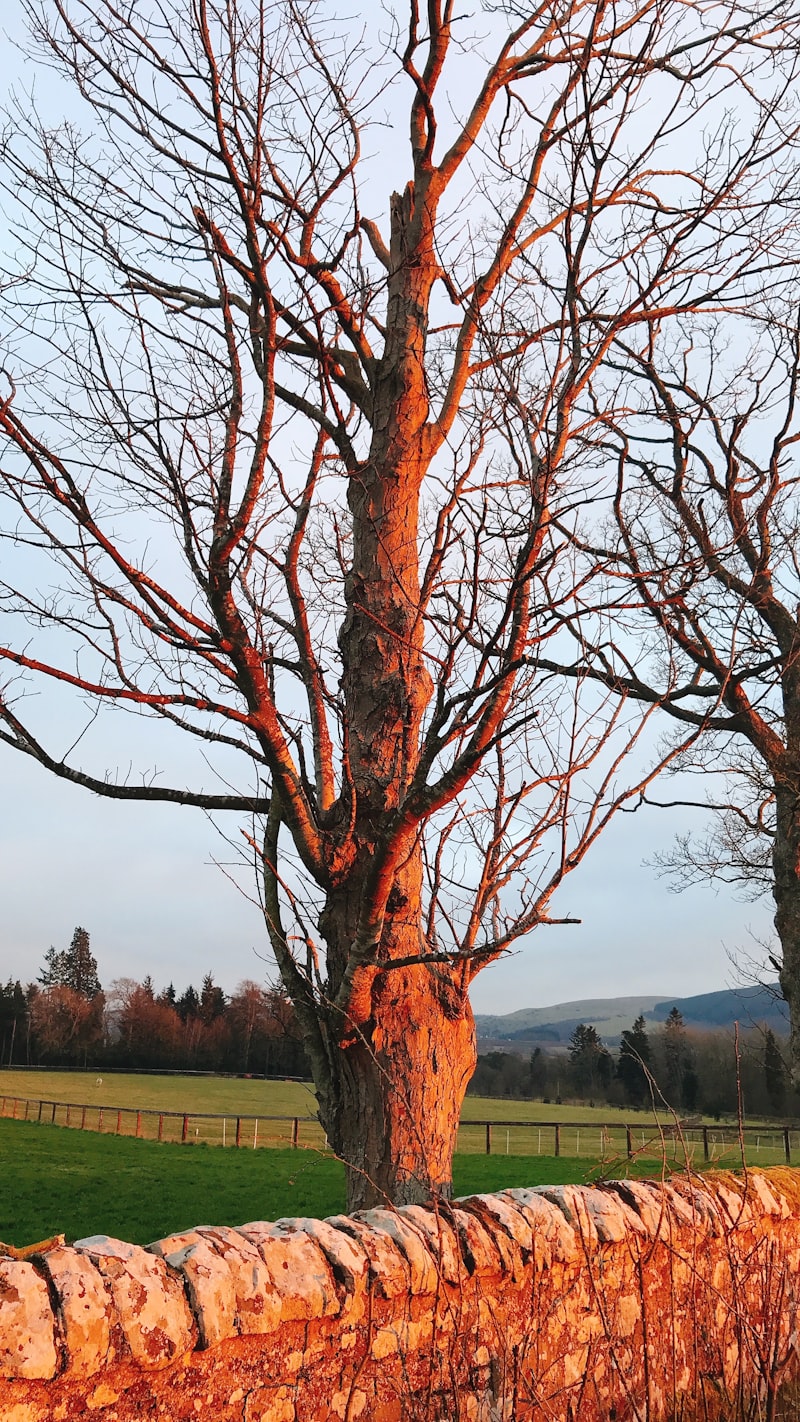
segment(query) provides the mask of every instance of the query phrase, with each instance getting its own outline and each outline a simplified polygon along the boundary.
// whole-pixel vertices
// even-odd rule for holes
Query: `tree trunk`
[[[782,993],[789,1007],[790,1021],[790,1072],[793,1085],[800,1090],[800,795],[794,777],[782,777],[783,783],[776,783],[776,825],[773,852],[774,883],[773,890],[776,906],[774,921],[781,947],[782,959],[780,982]]]
[[[452,1196],[452,1164],[463,1097],[476,1064],[474,1021],[468,999],[449,981],[440,981],[426,964],[387,970],[376,977],[372,991],[373,1017],[360,1033],[333,1057],[333,1072],[328,1091],[320,1094],[320,1116],[331,1145],[347,1166],[347,1207],[350,1211],[377,1205],[413,1203]]]

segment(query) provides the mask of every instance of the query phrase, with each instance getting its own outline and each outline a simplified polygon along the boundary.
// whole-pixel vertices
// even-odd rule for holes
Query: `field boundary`
[[[800,1129],[783,1124],[748,1126],[694,1123],[659,1124],[588,1118],[567,1121],[515,1120],[464,1120],[459,1127],[459,1149],[470,1153],[561,1156],[568,1154],[574,1137],[574,1156],[585,1154],[601,1159],[624,1156],[630,1160],[642,1155],[671,1153],[693,1161],[695,1156],[710,1164],[744,1143],[749,1154],[765,1163],[774,1155],[789,1166],[800,1151]],[[92,1103],[77,1103],[8,1094],[1,1097],[0,1118],[36,1122],[98,1133],[186,1144],[202,1144],[237,1148],[280,1147],[326,1149],[327,1141],[317,1117],[281,1114],[186,1111]],[[581,1150],[581,1132],[587,1149]]]

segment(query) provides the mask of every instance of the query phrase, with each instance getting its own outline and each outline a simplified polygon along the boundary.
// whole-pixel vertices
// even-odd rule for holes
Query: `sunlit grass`
[[[62,1232],[69,1240],[100,1232],[141,1244],[200,1223],[237,1225],[250,1220],[299,1215],[322,1217],[342,1211],[346,1202],[344,1168],[334,1157],[311,1150],[220,1150],[114,1137],[0,1119],[0,1239],[18,1247]],[[588,1159],[457,1156],[454,1165],[454,1188],[457,1195],[545,1183],[581,1182],[595,1178],[599,1163]],[[656,1166],[650,1161],[633,1165],[636,1174],[652,1173]],[[615,1161],[613,1175],[625,1174],[627,1166]]]

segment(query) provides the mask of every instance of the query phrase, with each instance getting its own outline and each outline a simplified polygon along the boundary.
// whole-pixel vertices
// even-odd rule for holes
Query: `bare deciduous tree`
[[[651,704],[658,701],[681,726],[695,725],[702,734],[677,767],[715,775],[708,803],[717,819],[706,839],[682,838],[665,865],[690,880],[706,876],[734,883],[745,897],[773,891],[782,961],[773,958],[790,1011],[794,1080],[800,1082],[800,509],[797,455],[800,348],[795,309],[774,302],[731,323],[718,317],[640,346],[626,344],[618,349],[619,388],[605,410],[618,475],[613,496],[617,543],[605,549],[615,581],[620,624],[628,626],[628,637],[593,639],[591,674]],[[590,646],[586,620],[581,628],[582,652]]]
[[[326,1133],[348,1165],[350,1205],[447,1193],[460,1104],[476,1058],[468,989],[474,974],[547,918],[552,895],[619,806],[641,790],[619,771],[649,712],[591,681],[548,672],[586,573],[570,542],[580,507],[594,498],[592,435],[603,423],[583,399],[615,344],[699,310],[748,300],[754,240],[767,260],[778,240],[768,204],[790,144],[783,117],[795,82],[792,6],[676,3],[493,5],[466,19],[446,0],[379,12],[385,33],[341,34],[341,22],[320,4],[157,0],[31,0],[40,57],[75,84],[89,128],[49,127],[20,108],[3,142],[4,182],[16,205],[19,258],[5,294],[4,483],[7,539],[4,741],[59,775],[104,795],[177,802],[252,817],[271,946],[305,1034]],[[64,757],[21,694],[30,680],[56,681],[94,703],[155,715],[221,757],[226,793],[93,769],[90,733]]]

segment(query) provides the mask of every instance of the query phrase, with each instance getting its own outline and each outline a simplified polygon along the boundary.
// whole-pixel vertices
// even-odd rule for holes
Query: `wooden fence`
[[[502,1120],[461,1122],[457,1150],[464,1153],[585,1157],[607,1161],[640,1156],[675,1161],[736,1163],[744,1140],[748,1164],[790,1163],[800,1148],[800,1130],[792,1126],[771,1124],[748,1126],[694,1123],[666,1125],[649,1120],[638,1122],[583,1120],[569,1122]],[[315,1117],[184,1112],[3,1096],[0,1116],[108,1134],[161,1141],[243,1148],[277,1147],[325,1149],[328,1141]]]

